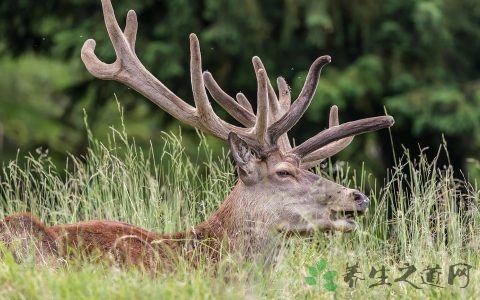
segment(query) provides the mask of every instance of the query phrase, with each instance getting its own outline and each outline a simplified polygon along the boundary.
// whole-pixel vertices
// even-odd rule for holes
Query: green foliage
[[[0,125],[5,136],[9,138],[11,142],[21,147],[27,147],[31,145],[46,143],[54,150],[61,151],[73,151],[72,146],[76,145],[81,137],[78,131],[67,127],[62,122],[65,108],[70,99],[62,92],[67,88],[77,83],[80,79],[77,72],[73,72],[69,66],[61,62],[29,54],[15,59],[4,57],[0,62],[2,69],[0,76],[0,89],[2,93],[0,100]]]
[[[437,87],[419,89],[405,95],[393,97],[387,100],[388,107],[393,111],[398,113],[396,120],[400,126],[406,126],[408,122],[412,133],[419,136],[423,132],[442,132],[448,135],[457,135],[466,134],[476,136],[478,132],[476,124],[480,121],[480,100],[476,97],[468,99],[462,91],[454,87],[437,86]]]

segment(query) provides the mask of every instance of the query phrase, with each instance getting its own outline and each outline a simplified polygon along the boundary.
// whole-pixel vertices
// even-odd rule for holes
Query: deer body
[[[189,263],[195,265],[200,257],[214,261],[218,261],[221,245],[217,242],[222,240],[219,232],[215,232],[207,223],[196,226],[193,230],[171,234],[159,234],[122,222],[106,220],[95,220],[55,226],[47,226],[42,223],[34,216],[28,213],[19,213],[6,217],[0,224],[2,241],[13,253],[16,260],[21,262],[32,255],[37,263],[48,264],[52,263],[58,258],[90,256],[102,259],[113,259],[114,262],[123,266],[134,266],[148,271],[171,270],[179,258],[185,257]],[[19,244],[15,244],[18,240],[23,241]]]
[[[315,60],[310,68],[304,87],[295,101],[291,101],[290,89],[283,78],[278,78],[278,97],[271,85],[261,60],[257,57],[252,58],[258,84],[257,109],[255,114],[247,98],[239,92],[235,99],[226,94],[217,84],[210,73],[202,72],[199,41],[193,33],[190,38],[192,87],[195,107],[183,101],[148,72],[138,59],[134,51],[137,25],[136,14],[132,11],[128,12],[126,28],[122,31],[116,21],[110,0],[102,0],[105,22],[117,55],[117,61],[112,64],[104,64],[94,55],[95,42],[87,39],[82,50],[82,58],[88,70],[98,78],[115,80],[123,83],[138,91],[161,108],[178,119],[228,142],[237,170],[239,179],[236,185],[217,210],[205,221],[184,232],[172,234],[158,234],[121,222],[100,220],[48,227],[29,214],[18,214],[7,217],[0,224],[0,238],[13,252],[22,253],[31,244],[37,260],[45,261],[44,256],[56,257],[68,254],[71,249],[77,249],[80,253],[110,256],[123,265],[135,265],[150,270],[170,270],[180,257],[195,266],[199,260],[217,261],[223,252],[236,252],[245,257],[265,256],[266,252],[271,251],[278,234],[293,232],[307,234],[315,230],[328,231],[332,230],[348,232],[356,228],[355,217],[366,213],[369,199],[357,190],[345,188],[308,170],[349,145],[355,135],[392,126],[393,118],[387,115],[339,124],[337,106],[330,108],[329,127],[296,147],[291,147],[287,133],[299,120],[312,100],[322,67],[331,61],[330,56],[322,56]],[[235,119],[246,127],[239,127],[222,121],[213,111],[206,90]],[[14,237],[23,237],[22,242],[15,248]]]

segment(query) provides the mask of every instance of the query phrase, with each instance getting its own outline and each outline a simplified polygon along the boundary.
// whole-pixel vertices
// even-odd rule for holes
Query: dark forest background
[[[334,59],[323,71],[315,98],[306,114],[290,135],[298,142],[310,137],[326,126],[329,107],[333,104],[339,105],[341,122],[388,113],[395,117],[396,123],[391,132],[393,148],[388,130],[357,137],[349,147],[336,157],[356,167],[364,166],[380,178],[393,165],[394,153],[399,157],[406,147],[412,156],[421,151],[434,158],[442,144],[447,144],[449,156],[443,155],[437,166],[441,169],[450,162],[461,176],[461,172],[473,179],[480,175],[480,131],[480,4],[473,0],[443,0],[421,1],[406,0],[322,1],[270,0],[184,0],[152,1],[113,0],[113,4],[120,24],[124,24],[127,11],[132,8],[138,13],[139,27],[136,48],[139,57],[150,71],[182,98],[191,101],[188,36],[192,31],[199,35],[202,50],[204,70],[211,71],[222,87],[233,96],[240,90],[254,100],[257,86],[250,59],[256,54],[261,57],[274,83],[277,76],[285,76],[296,98],[311,62],[320,55],[329,54]],[[179,124],[135,92],[118,83],[98,80],[87,72],[80,59],[80,50],[87,37],[96,39],[98,56],[109,63],[114,61],[114,52],[106,33],[99,0],[39,1],[5,0],[0,3],[0,161],[4,163],[31,152],[46,151],[61,165],[68,153],[83,155],[88,145],[85,115],[90,129],[97,138],[106,138],[112,125],[119,128],[121,120],[116,100],[123,106],[126,129],[139,145],[150,146],[150,139],[161,152],[161,131],[179,131]],[[193,129],[182,125],[182,135],[187,150],[195,154],[198,140]],[[222,143],[211,138],[214,148],[218,150]]]

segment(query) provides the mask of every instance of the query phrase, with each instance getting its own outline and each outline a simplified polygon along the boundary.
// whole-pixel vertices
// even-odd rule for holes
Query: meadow
[[[239,261],[234,257],[224,256],[218,266],[205,265],[193,270],[179,264],[174,272],[153,277],[136,270],[123,270],[107,264],[79,261],[62,261],[59,267],[37,266],[30,262],[19,264],[6,252],[0,260],[0,299],[359,299],[480,299],[479,249],[480,215],[478,209],[480,190],[476,185],[465,181],[448,166],[439,169],[422,155],[412,158],[406,149],[398,158],[387,179],[379,181],[362,170],[353,170],[333,159],[325,162],[317,171],[329,178],[346,186],[370,190],[371,208],[354,233],[317,233],[310,237],[294,236],[284,240],[281,256],[275,265],[266,267],[252,262]],[[235,184],[235,171],[226,151],[218,156],[213,154],[204,137],[199,133],[197,157],[187,156],[180,135],[165,133],[163,145],[151,145],[151,149],[140,149],[126,133],[125,128],[112,129],[108,142],[101,143],[88,131],[90,147],[84,157],[68,156],[65,170],[58,170],[44,150],[31,154],[24,160],[4,162],[0,174],[0,218],[18,211],[30,211],[49,225],[96,219],[113,219],[131,223],[153,231],[168,232],[183,230],[206,219],[214,211]],[[438,151],[447,151],[441,145]]]

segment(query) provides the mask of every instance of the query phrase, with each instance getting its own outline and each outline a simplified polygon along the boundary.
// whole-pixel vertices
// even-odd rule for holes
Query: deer
[[[81,51],[81,59],[90,73],[99,79],[116,81],[133,89],[179,121],[225,141],[228,145],[239,178],[230,193],[208,219],[186,231],[174,233],[157,233],[115,220],[88,220],[72,224],[48,226],[29,213],[19,213],[8,216],[0,222],[0,239],[19,261],[30,250],[38,262],[48,264],[50,258],[65,257],[72,249],[88,256],[95,252],[112,259],[117,265],[137,267],[154,272],[172,270],[180,259],[195,267],[202,260],[218,263],[222,253],[238,253],[245,258],[266,257],[277,246],[270,246],[278,235],[293,234],[309,235],[318,231],[351,232],[357,228],[358,218],[367,212],[370,199],[358,190],[345,187],[316,174],[312,169],[323,161],[347,147],[356,135],[391,127],[394,123],[393,117],[386,115],[361,119],[340,124],[337,105],[331,106],[328,127],[295,147],[289,140],[288,132],[300,119],[313,99],[322,68],[332,61],[328,55],[318,57],[311,65],[298,97],[292,102],[291,91],[283,76],[277,79],[278,95],[272,85],[262,62],[258,56],[252,58],[257,84],[257,106],[255,112],[251,103],[243,93],[239,93],[233,98],[223,91],[210,72],[202,70],[201,54],[199,40],[195,34],[190,34],[190,72],[194,106],[180,98],[149,72],[136,55],[135,46],[138,23],[135,11],[128,11],[124,31],[118,24],[110,0],[101,0],[105,24],[117,57],[115,62],[108,64],[101,61],[95,54],[96,40],[86,39]],[[242,125],[234,125],[222,119],[214,112],[208,94],[234,119]]]

